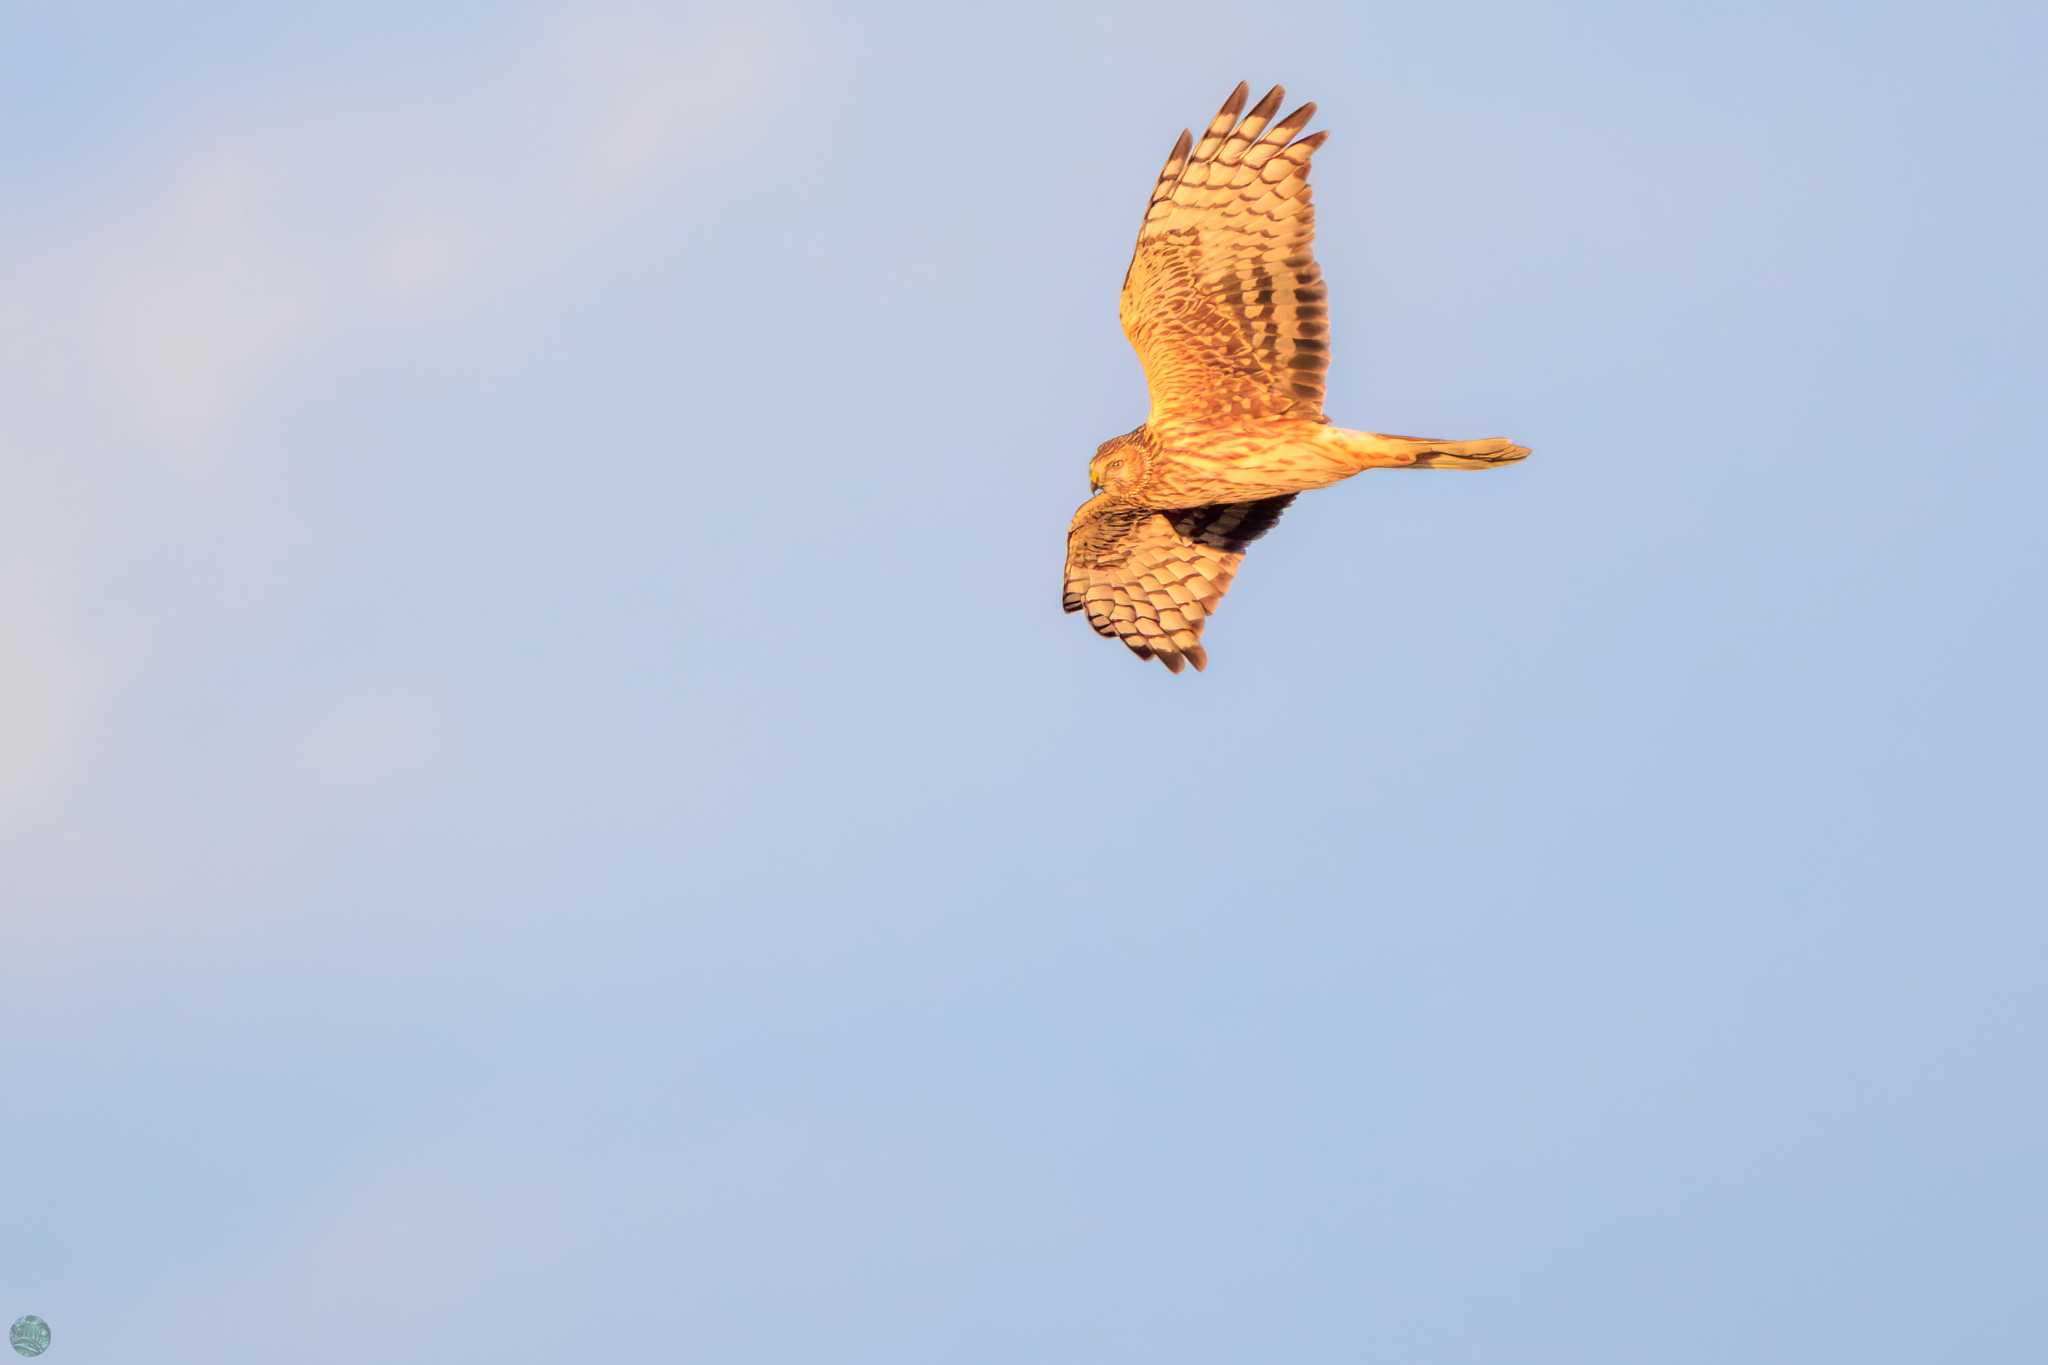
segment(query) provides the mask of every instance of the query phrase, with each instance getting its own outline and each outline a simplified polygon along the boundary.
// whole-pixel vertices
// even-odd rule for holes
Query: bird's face
[[[1143,473],[1144,466],[1142,449],[1127,438],[1117,438],[1100,447],[1089,467],[1091,491],[1107,491],[1113,494],[1125,493],[1136,487]]]

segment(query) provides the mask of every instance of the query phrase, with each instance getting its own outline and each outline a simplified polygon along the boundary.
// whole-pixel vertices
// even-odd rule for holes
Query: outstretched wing
[[[1066,612],[1086,611],[1091,626],[1101,635],[1119,639],[1142,659],[1156,657],[1175,674],[1189,661],[1199,670],[1206,666],[1206,651],[1199,641],[1204,625],[1228,587],[1248,545],[1274,525],[1293,497],[1289,495],[1242,503],[1219,504],[1162,512],[1096,497],[1083,504],[1070,524],[1063,601]]]
[[[1328,358],[1325,288],[1312,252],[1313,214],[1308,178],[1311,155],[1328,133],[1294,138],[1316,109],[1310,102],[1277,123],[1270,122],[1285,95],[1277,85],[1239,120],[1248,89],[1241,82],[1192,149],[1184,130],[1154,187],[1120,299],[1120,321],[1146,372],[1151,401],[1150,428],[1199,425],[1235,417],[1320,417]]]

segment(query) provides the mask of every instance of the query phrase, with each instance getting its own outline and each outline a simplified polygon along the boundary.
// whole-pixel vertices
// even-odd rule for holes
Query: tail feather
[[[1520,461],[1530,453],[1528,448],[1499,437],[1464,441],[1403,436],[1330,428],[1331,437],[1354,463],[1353,473],[1370,468],[1457,469],[1485,469]]]

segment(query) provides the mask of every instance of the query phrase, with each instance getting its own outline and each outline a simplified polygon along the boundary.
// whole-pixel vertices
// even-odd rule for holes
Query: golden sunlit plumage
[[[1145,370],[1151,406],[1145,425],[1103,444],[1089,466],[1092,496],[1069,524],[1064,609],[1086,612],[1093,628],[1178,673],[1185,662],[1207,663],[1200,635],[1251,542],[1271,527],[1295,495],[1373,467],[1482,468],[1520,460],[1528,451],[1503,439],[1458,442],[1351,431],[1331,426],[1321,412],[1329,344],[1324,285],[1312,251],[1314,218],[1308,181],[1311,158],[1328,133],[1298,136],[1316,109],[1311,103],[1274,122],[1285,92],[1277,86],[1245,113],[1246,86],[1240,83],[1197,142],[1184,130],[1163,167],[1148,203],[1120,301],[1121,323]]]

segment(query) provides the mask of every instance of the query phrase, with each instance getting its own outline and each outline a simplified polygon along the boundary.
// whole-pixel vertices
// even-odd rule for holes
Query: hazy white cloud
[[[459,284],[470,272],[485,243],[476,227],[451,213],[421,209],[404,222],[388,230],[371,248],[368,265],[371,284],[380,294],[395,301],[418,302],[434,297]]]
[[[0,822],[25,814],[39,798],[49,797],[65,774],[75,750],[82,717],[87,671],[58,599],[58,587],[46,566],[19,552],[0,559]]]
[[[31,233],[49,244],[49,264],[24,279],[33,301],[10,318],[4,353],[51,344],[69,347],[115,429],[190,473],[218,468],[249,405],[361,326],[411,316],[425,305],[451,310],[546,277],[559,289],[574,283],[559,267],[632,208],[636,194],[669,184],[705,152],[722,149],[794,83],[785,73],[799,55],[794,29],[771,10],[709,26],[659,15],[582,16],[554,22],[489,49],[459,83],[425,68],[411,85],[397,79],[367,108],[357,88],[360,74],[337,69],[239,100],[226,91],[213,107],[125,152],[128,168],[95,203],[58,206]],[[246,118],[252,102],[266,111],[258,124]]]
[[[264,206],[278,197],[269,169],[225,160],[192,165],[178,176],[170,198],[134,220],[147,227],[97,261],[97,308],[92,331],[102,363],[136,426],[187,461],[207,462],[208,442],[317,317],[320,275],[309,263],[296,259],[279,224],[266,220]]]
[[[584,186],[603,195],[617,194],[688,161],[691,150],[742,128],[750,104],[777,98],[776,69],[787,61],[792,35],[782,26],[758,16],[750,21],[729,21],[710,31],[694,34],[675,25],[637,32],[613,22],[589,21],[577,44],[579,79],[604,94],[583,144],[579,168]]]
[[[410,679],[301,681],[254,714],[209,721],[186,638],[247,639],[262,653],[270,608],[296,593],[293,553],[329,533],[322,507],[297,501],[288,423],[297,402],[361,371],[365,351],[495,347],[504,318],[568,307],[626,252],[673,252],[677,187],[709,157],[726,157],[796,93],[805,52],[798,28],[773,4],[735,19],[577,13],[495,28],[464,47],[459,71],[440,61],[365,70],[346,53],[277,71],[255,65],[169,116],[134,122],[89,150],[90,175],[57,166],[8,208],[9,251],[0,254],[0,711],[0,826],[16,830],[35,811],[82,817],[23,845],[38,883],[115,906],[149,907],[175,884],[217,925],[259,912],[211,887],[177,816],[158,819],[146,795],[211,723],[226,726],[259,756],[201,766],[224,809],[255,788],[322,810],[381,800],[446,763],[464,722],[449,700]],[[87,943],[97,932],[80,918],[45,919],[50,939]],[[142,589],[139,561],[161,567],[190,598]],[[253,826],[277,814],[276,803],[240,813]],[[96,856],[110,837],[123,840],[123,857]]]
[[[303,772],[317,785],[343,789],[373,788],[403,780],[429,766],[441,746],[442,726],[438,710],[424,695],[400,689],[367,692],[346,697],[320,716],[302,737],[298,753]]]
[[[477,1178],[470,1163],[438,1147],[389,1169],[347,1174],[304,1207],[246,1262],[203,1266],[171,1276],[167,1284],[180,1289],[132,1320],[133,1344],[206,1335],[217,1328],[222,1303],[234,1305],[234,1341],[216,1344],[230,1360],[273,1358],[280,1353],[305,1361],[350,1360],[362,1355],[365,1323],[382,1339],[403,1341],[417,1333],[435,1331],[456,1306],[507,1270],[506,1259],[529,1260],[546,1251],[546,1238],[534,1236],[546,1191],[532,1190],[517,1204]],[[222,1278],[234,1286],[224,1296]]]
[[[649,1228],[663,1229],[660,1263],[608,1288],[622,1307],[666,1276],[679,1276],[678,1296],[703,1296],[706,1279],[767,1277],[793,1248],[804,1249],[812,1217],[842,1198],[864,1212],[888,1199],[887,1191],[834,1189],[830,1174],[844,1153],[819,1153],[793,1125],[771,1120],[708,1123],[645,1144],[636,1134],[584,1119],[573,1079],[564,1089],[565,1113],[550,1114],[488,1106],[426,1134],[386,1163],[337,1171],[270,1227],[215,1263],[171,1271],[128,1322],[134,1341],[201,1336],[217,1324],[222,1302],[235,1305],[234,1341],[219,1343],[223,1359],[352,1360],[361,1354],[364,1323],[388,1341],[445,1334],[456,1324],[478,1358],[511,1358],[562,1335],[547,1323],[519,1312],[529,1288],[547,1287],[558,1297],[529,1305],[533,1313],[591,1307],[589,1266],[606,1248]],[[804,1198],[782,1198],[794,1186]]]

